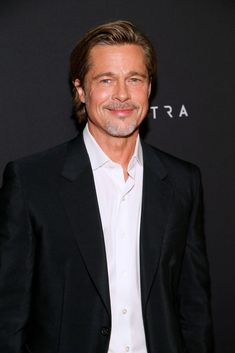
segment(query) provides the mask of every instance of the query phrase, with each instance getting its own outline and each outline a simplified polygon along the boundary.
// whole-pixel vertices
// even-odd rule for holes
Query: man
[[[1,251],[0,303],[0,352],[5,353],[119,353],[123,352],[142,353],[210,353],[212,349],[208,267],[202,225],[202,211],[200,178],[198,168],[151,147],[139,139],[139,128],[148,111],[148,101],[156,67],[154,50],[149,40],[127,21],[118,21],[99,26],[85,34],[71,54],[71,76],[74,87],[75,108],[80,122],[87,119],[87,124],[82,134],[73,140],[50,150],[9,164],[6,168],[1,196],[1,221],[0,225]]]

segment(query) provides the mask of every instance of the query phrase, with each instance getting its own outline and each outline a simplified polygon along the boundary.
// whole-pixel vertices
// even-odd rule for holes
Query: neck
[[[128,177],[127,170],[129,162],[134,152],[138,135],[138,130],[134,131],[130,136],[124,137],[117,137],[111,136],[101,130],[93,129],[93,126],[90,124],[88,124],[89,130],[90,132],[104,152],[112,161],[117,163],[121,165],[123,169],[125,179]]]

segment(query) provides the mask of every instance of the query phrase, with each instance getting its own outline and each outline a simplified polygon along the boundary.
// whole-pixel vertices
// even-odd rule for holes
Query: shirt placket
[[[121,333],[120,352],[131,352],[131,343],[130,320],[131,316],[130,307],[131,296],[130,277],[129,268],[130,270],[130,260],[129,251],[130,253],[131,240],[128,233],[128,225],[130,221],[128,214],[128,200],[130,196],[131,191],[134,185],[134,179],[129,177],[125,183],[123,179],[122,187],[119,194],[117,206],[116,229],[115,233],[116,235],[116,267],[117,289],[117,296],[119,299],[119,303],[117,316],[118,320],[118,326]]]

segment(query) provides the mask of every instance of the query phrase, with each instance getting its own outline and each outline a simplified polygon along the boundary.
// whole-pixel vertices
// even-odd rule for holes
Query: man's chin
[[[108,124],[106,128],[107,128],[107,132],[110,133],[108,134],[114,137],[126,137],[130,136],[135,132],[137,128],[137,124],[135,123],[134,123],[127,126],[122,126],[118,125],[118,126],[112,124]]]

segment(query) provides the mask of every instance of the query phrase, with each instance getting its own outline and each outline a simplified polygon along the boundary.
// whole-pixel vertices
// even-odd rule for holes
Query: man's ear
[[[77,78],[74,82],[73,80],[74,87],[75,87],[78,94],[81,102],[84,103],[85,103],[85,94],[84,90],[81,85],[80,82],[79,78],[78,80]]]

